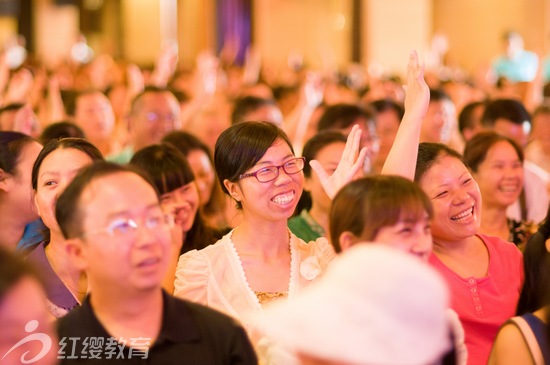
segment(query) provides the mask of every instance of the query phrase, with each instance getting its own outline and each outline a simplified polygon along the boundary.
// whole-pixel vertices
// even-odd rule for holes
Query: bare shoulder
[[[494,343],[488,363],[488,365],[497,364],[502,365],[533,364],[532,358],[522,333],[516,325],[512,323],[506,323],[499,331]]]

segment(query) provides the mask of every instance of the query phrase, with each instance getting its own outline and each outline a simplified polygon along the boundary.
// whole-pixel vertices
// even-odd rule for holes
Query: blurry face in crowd
[[[376,114],[376,131],[379,138],[379,158],[386,158],[392,146],[400,124],[400,120],[398,116],[395,111],[391,110],[386,110]]]
[[[360,148],[367,147],[367,163],[374,160],[378,154],[379,148],[379,140],[376,132],[376,128],[364,118],[359,118],[347,128],[342,130],[342,133],[347,136],[351,131],[354,125],[358,124],[362,131]]]
[[[197,149],[189,152],[187,159],[195,177],[195,184],[197,185],[201,206],[207,204],[210,200],[215,181],[215,173],[209,156],[202,150]]]
[[[430,102],[425,116],[422,123],[420,142],[446,143],[450,140],[451,134],[452,114],[451,116],[452,104],[449,100],[439,100]]]
[[[6,174],[5,181],[9,185],[8,196],[9,200],[14,205],[13,214],[20,216],[22,223],[26,224],[38,218],[38,216],[32,201],[32,191],[31,176],[33,164],[41,150],[42,146],[36,142],[31,142],[24,146],[21,151],[14,174],[12,175]]]
[[[102,92],[95,92],[78,97],[75,110],[75,122],[84,132],[87,138],[92,142],[104,140],[110,138],[115,122],[115,116],[109,100]]]
[[[37,210],[45,225],[51,230],[61,234],[55,216],[55,205],[58,198],[80,169],[92,163],[92,158],[80,150],[73,148],[61,148],[53,151],[43,160],[38,173],[37,189],[34,196],[34,200]]]
[[[526,122],[522,124],[517,124],[507,119],[500,118],[495,121],[493,129],[498,133],[503,135],[509,138],[514,140],[520,146],[523,148],[527,145],[530,123]]]
[[[170,92],[146,92],[138,102],[139,104],[134,112],[130,117],[129,123],[130,131],[132,135],[134,144],[134,149],[138,150],[142,148],[160,142],[163,136],[172,131],[179,129],[181,124],[180,117],[180,108],[177,100]]]
[[[161,198],[161,204],[163,208],[163,211],[172,213],[175,220],[175,224],[181,227],[184,233],[190,230],[192,226],[199,207],[199,194],[195,180],[179,188],[162,195]]]
[[[520,194],[523,187],[523,179],[524,173],[522,164],[516,151],[512,145],[505,141],[499,141],[490,147],[483,162],[479,164],[477,171],[474,175],[480,189],[484,204],[494,206],[498,206],[504,209],[516,201]]]
[[[275,124],[280,127],[282,127],[283,121],[283,116],[280,110],[277,106],[273,105],[265,105],[249,113],[245,117],[245,121],[266,121],[271,122]]]
[[[332,175],[336,169],[343,153],[345,146],[345,142],[337,142],[328,145],[318,151],[315,158],[322,166],[329,175]],[[328,213],[330,209],[331,201],[327,195],[316,173],[312,171],[310,176],[305,179],[304,188],[310,193],[314,207],[324,212]]]

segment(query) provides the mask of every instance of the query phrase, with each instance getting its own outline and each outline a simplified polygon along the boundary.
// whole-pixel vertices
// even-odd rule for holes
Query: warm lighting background
[[[321,66],[320,52],[328,52],[332,60],[340,66],[353,61],[353,30],[357,31],[355,51],[363,64],[401,73],[409,49],[427,50],[435,33],[445,34],[449,41],[448,62],[472,71],[485,64],[502,50],[501,35],[507,29],[516,29],[524,36],[526,49],[533,50],[543,55],[549,52],[550,32],[550,0],[1,0],[0,4],[11,1],[20,2],[20,6],[30,8],[32,12],[32,42],[35,53],[52,65],[65,57],[82,30],[96,54],[105,52],[143,64],[152,63],[163,43],[178,40],[181,64],[192,65],[198,52],[205,49],[218,51],[222,43],[217,13],[225,2],[249,4],[250,8],[251,33],[252,43],[260,49],[264,62],[274,65],[285,65],[289,53],[301,53],[308,65],[315,67]],[[12,16],[4,15],[0,17],[0,42],[18,32],[18,20]],[[353,18],[360,20],[354,29]]]

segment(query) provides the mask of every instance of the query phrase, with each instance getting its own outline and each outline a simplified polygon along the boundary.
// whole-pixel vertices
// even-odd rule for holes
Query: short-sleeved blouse
[[[241,321],[245,328],[250,329],[250,323],[245,319],[252,313],[260,311],[262,307],[257,297],[248,284],[242,264],[237,251],[231,239],[233,230],[216,243],[200,250],[192,250],[181,256],[177,264],[174,295],[178,297],[206,305],[229,315]],[[294,234],[290,234],[291,269],[288,290],[288,298],[291,298],[321,274],[335,254],[332,247],[324,237],[308,243],[298,238]]]
[[[451,294],[451,307],[458,315],[465,331],[465,343],[468,350],[468,365],[486,364],[493,342],[501,325],[508,319],[514,315],[523,281],[523,262],[521,253],[515,245],[495,237],[477,234],[486,246],[489,254],[489,262],[487,275],[483,277],[461,277],[445,265],[433,252],[429,259],[430,264],[440,272],[448,284]]]

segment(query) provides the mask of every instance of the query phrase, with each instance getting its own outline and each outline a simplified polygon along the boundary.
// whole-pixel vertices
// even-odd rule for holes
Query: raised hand
[[[217,77],[219,65],[219,59],[207,51],[202,51],[197,57],[197,65],[198,81],[196,93],[197,96],[210,96],[214,94],[216,90],[217,82]]]
[[[336,194],[340,188],[350,181],[352,181],[359,172],[362,171],[363,164],[367,153],[367,148],[363,148],[359,151],[361,136],[362,132],[358,125],[355,125],[348,136],[345,148],[343,152],[342,157],[334,173],[330,177],[317,160],[310,161],[310,165],[313,170],[318,176],[323,187],[328,196],[332,199]]]
[[[157,59],[153,73],[151,76],[150,82],[156,86],[161,87],[166,87],[170,78],[174,73],[176,71],[178,59],[178,48],[177,43],[172,43],[165,46],[161,51]]]
[[[418,55],[416,51],[411,51],[408,64],[407,73],[407,85],[404,86],[406,92],[404,104],[405,112],[409,114],[411,117],[423,119],[427,111],[430,98],[430,90],[424,78],[424,65],[420,64]]]
[[[6,91],[5,103],[12,103],[16,102],[20,103],[24,103],[28,101],[29,94],[32,88],[34,79],[32,73],[27,69],[22,69],[15,73],[9,82],[7,92]]]
[[[405,112],[394,141],[386,160],[381,174],[388,174],[399,175],[413,180],[415,172],[422,122],[427,110],[430,98],[429,88],[424,79],[424,65],[421,65],[416,50],[410,53],[407,74],[407,80],[405,102]]]

